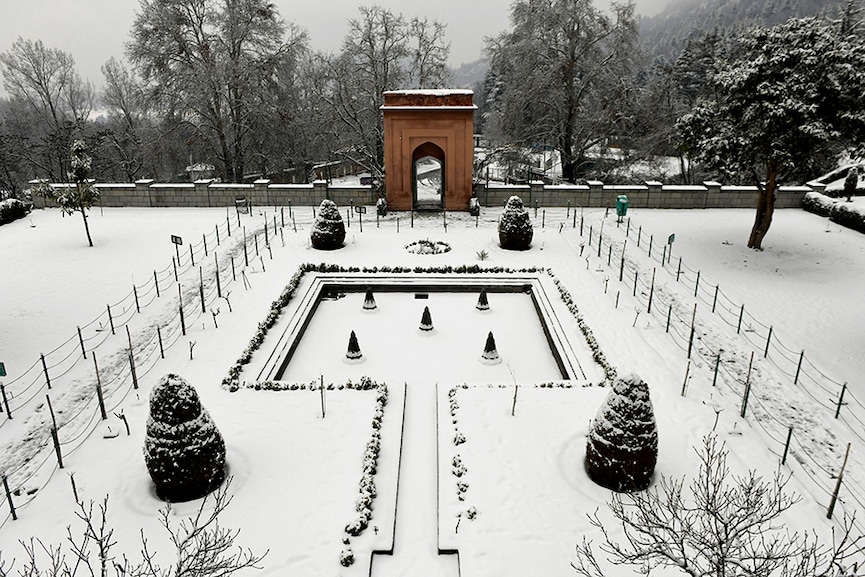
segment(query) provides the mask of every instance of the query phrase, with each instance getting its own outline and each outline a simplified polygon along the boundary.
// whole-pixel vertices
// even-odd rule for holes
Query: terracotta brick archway
[[[473,113],[476,108],[472,103],[472,90],[407,90],[386,92],[383,108],[384,134],[385,187],[389,208],[396,210],[410,210],[415,208],[416,193],[415,162],[428,155],[442,163],[443,207],[448,210],[468,210],[472,189],[473,147]]]

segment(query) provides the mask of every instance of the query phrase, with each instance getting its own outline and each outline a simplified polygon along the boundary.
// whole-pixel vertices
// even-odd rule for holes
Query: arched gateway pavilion
[[[473,114],[477,107],[472,102],[473,92],[469,90],[449,90],[409,90],[385,92],[383,106],[384,136],[385,187],[389,208],[396,210],[468,210],[472,189],[473,149]]]

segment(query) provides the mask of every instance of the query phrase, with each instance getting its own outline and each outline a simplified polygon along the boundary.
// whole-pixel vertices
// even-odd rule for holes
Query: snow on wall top
[[[391,95],[426,95],[437,96],[460,95],[473,95],[473,90],[467,89],[408,89],[406,90],[397,90],[384,92],[384,96]]]
[[[415,89],[417,90],[384,91],[384,104],[381,109],[437,108],[442,109],[446,108],[466,110],[474,110],[473,99],[473,91],[460,89]]]

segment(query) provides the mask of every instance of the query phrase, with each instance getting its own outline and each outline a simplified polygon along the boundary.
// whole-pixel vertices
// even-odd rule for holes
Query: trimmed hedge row
[[[21,218],[27,215],[32,208],[32,203],[23,202],[17,199],[10,199],[12,198],[0,201],[0,225],[6,224],[13,221]]]
[[[840,225],[865,234],[865,210],[854,204],[848,203],[842,200],[837,200],[825,195],[814,192],[808,192],[803,199],[803,207],[806,211],[823,216]]]

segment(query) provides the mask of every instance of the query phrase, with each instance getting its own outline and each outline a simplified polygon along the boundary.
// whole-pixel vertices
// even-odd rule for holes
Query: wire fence
[[[622,295],[636,301],[634,326],[643,312],[659,323],[689,361],[681,392],[684,396],[692,376],[688,374],[693,364],[709,371],[712,386],[726,390],[740,400],[740,416],[749,420],[766,439],[769,450],[785,463],[797,462],[820,495],[834,500],[844,443],[836,439],[842,435],[853,442],[865,443],[865,405],[844,382],[832,377],[813,364],[803,350],[785,343],[771,325],[753,316],[743,303],[735,302],[700,272],[687,266],[681,258],[671,259],[669,238],[665,238],[659,243],[641,227],[633,227],[629,219],[610,227],[605,221],[588,223],[581,215],[578,224],[575,213],[573,228],[580,228],[579,252],[588,267],[604,273],[604,290],[610,292],[610,280],[614,282],[617,308]],[[844,483],[845,494],[837,501],[849,517],[858,509],[865,510],[865,499],[860,482]],[[857,451],[851,451],[848,475],[860,475],[865,467]],[[804,398],[803,406],[796,406],[795,398]],[[861,523],[855,520],[856,529],[863,531]]]
[[[0,388],[3,414],[0,430],[22,413],[28,413],[34,423],[25,443],[2,474],[6,494],[5,515],[0,527],[30,502],[62,466],[62,456],[74,454],[98,429],[104,415],[116,412],[138,387],[138,381],[151,373],[168,350],[179,344],[192,322],[219,323],[213,307],[221,298],[231,307],[222,291],[240,280],[246,283],[245,269],[257,262],[263,267],[266,251],[272,260],[272,243],[287,227],[297,233],[299,221],[291,207],[277,207],[250,231],[228,213],[225,221],[172,258],[172,262],[141,284],[134,284],[127,294],[85,325],[79,326],[65,341],[33,362],[27,369]],[[791,386],[824,413],[821,417],[843,425],[843,434],[860,441],[865,440],[865,404],[843,383],[816,367],[801,350],[784,343],[771,325],[761,321],[680,258],[672,260],[667,242],[655,242],[654,236],[623,221],[612,234],[603,222],[598,229],[570,207],[564,220],[557,223],[560,234],[566,226],[579,230],[579,254],[589,269],[593,260],[604,274],[604,291],[614,282],[617,308],[622,295],[636,301],[634,325],[644,312],[658,322],[691,363],[710,372],[712,385],[741,399],[741,414],[763,434],[769,450],[785,463],[796,462],[820,495],[831,499],[838,472],[837,456],[825,449],[824,422],[814,422],[807,412],[794,407],[782,412],[776,400]],[[861,483],[845,483],[846,495],[837,501],[847,515],[865,506]],[[51,397],[56,390],[76,399],[73,409],[49,416]],[[126,346],[97,361],[96,354],[118,331],[127,334]],[[173,298],[175,307],[155,306],[157,314],[137,330],[132,325],[151,305]],[[368,218],[367,227],[384,225],[400,232],[400,216],[385,220]],[[479,227],[479,219],[452,218],[451,224]],[[854,450],[850,469],[864,471],[865,465]],[[402,217],[402,226],[415,228],[415,213]],[[711,330],[706,314],[726,328],[726,332]],[[438,219],[446,233],[449,215],[445,211]],[[649,259],[651,273],[633,254]],[[682,395],[694,377],[686,375]],[[674,284],[657,282],[659,273]],[[350,229],[352,213],[347,212],[347,224]],[[355,224],[364,227],[361,214]]]
[[[278,235],[284,247],[283,229],[288,225],[298,228],[291,207],[274,207],[273,215],[263,212],[263,219],[254,218],[248,231],[239,214],[226,213],[226,219],[181,252],[179,245],[171,263],[153,272],[146,282],[132,285],[130,291],[116,302],[107,304],[104,311],[87,323],[80,326],[61,344],[40,356],[25,370],[0,386],[0,431],[20,421],[25,434],[16,434],[8,451],[1,476],[5,496],[0,494],[0,528],[31,502],[63,466],[63,458],[72,455],[99,430],[99,426],[111,413],[126,423],[121,406],[139,387],[139,382],[157,368],[166,352],[181,342],[195,322],[218,329],[219,303],[226,303],[230,310],[229,289],[240,280],[247,286],[246,269],[259,263],[263,273],[265,255],[272,259],[272,245]],[[126,342],[118,349],[111,339],[124,336]]]

